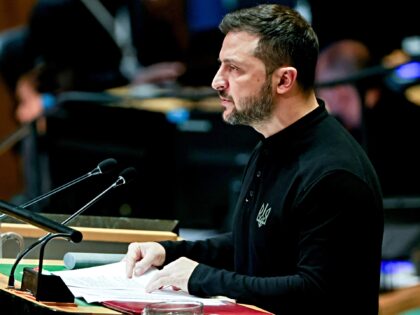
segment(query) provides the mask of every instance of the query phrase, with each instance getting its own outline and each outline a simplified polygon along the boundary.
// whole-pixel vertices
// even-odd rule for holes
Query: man
[[[329,112],[340,121],[351,134],[355,137],[358,142],[365,146],[367,141],[363,115],[366,110],[371,109],[376,105],[380,93],[378,85],[379,80],[378,75],[373,74],[366,78],[361,77],[362,69],[367,69],[372,63],[372,57],[368,47],[363,43],[359,41],[350,39],[342,39],[333,43],[321,50],[318,60],[316,69],[317,95],[324,101]],[[328,84],[335,81],[338,82],[343,81],[339,84]]]
[[[263,136],[255,149],[246,168],[236,210],[232,232],[206,240],[190,242],[131,243],[125,259],[128,277],[142,274],[152,266],[163,267],[149,283],[146,289],[150,292],[169,285],[199,296],[211,296],[224,295],[243,303],[253,304],[277,314],[377,314],[383,222],[382,199],[377,177],[371,164],[359,144],[326,110],[323,102],[315,97],[314,78],[318,52],[318,40],[310,25],[294,10],[278,5],[262,5],[227,14],[219,26],[225,37],[220,53],[221,64],[211,86],[219,92],[225,122],[233,124],[243,124],[251,126]]]
[[[167,1],[111,0],[39,0],[34,6],[30,16],[24,46],[33,55],[35,67],[31,71],[20,77],[16,84],[16,93],[18,100],[16,115],[17,120],[22,123],[27,123],[37,119],[56,104],[54,95],[67,91],[99,91],[124,85],[175,81],[185,70],[184,64],[178,61],[184,58],[185,43],[181,43],[179,27],[173,26],[183,24],[174,18],[172,22],[156,13],[163,9],[174,10],[179,7],[178,1],[172,5],[166,4]],[[148,32],[151,27],[155,32]]]
[[[37,0],[32,9],[26,26],[12,32],[5,32],[6,41],[2,50],[0,46],[0,79],[5,79],[10,92],[15,96],[15,119],[22,125],[33,124],[30,135],[20,143],[19,152],[23,159],[24,183],[24,191],[14,198],[18,205],[48,191],[62,181],[63,171],[54,171],[54,162],[65,164],[62,153],[58,161],[54,156],[54,139],[63,135],[57,135],[54,129],[54,117],[50,120],[55,111],[68,116],[63,108],[76,99],[66,98],[66,92],[73,91],[98,92],[125,85],[156,84],[172,85],[185,71],[184,56],[186,48],[183,37],[187,37],[182,14],[183,0]],[[72,106],[71,111],[74,126],[82,123],[83,117]],[[72,206],[65,201],[65,205],[48,204],[51,209]],[[47,209],[46,203],[37,205],[38,211]],[[74,161],[71,163],[77,168],[79,164]],[[83,99],[79,99],[76,103],[83,103]],[[68,129],[68,134],[74,133]]]

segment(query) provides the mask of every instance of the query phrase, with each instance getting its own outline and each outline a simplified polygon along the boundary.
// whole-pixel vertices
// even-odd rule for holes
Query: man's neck
[[[266,138],[284,129],[294,123],[298,120],[305,116],[319,106],[316,99],[315,93],[312,92],[308,94],[302,94],[300,93],[292,96],[284,97],[280,97],[276,100],[276,104],[274,108],[273,113],[270,118],[263,122],[252,126],[256,131],[260,133]]]

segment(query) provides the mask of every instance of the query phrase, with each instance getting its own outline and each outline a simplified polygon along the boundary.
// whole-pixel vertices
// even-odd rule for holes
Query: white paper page
[[[152,268],[142,276],[138,277],[133,277],[130,279],[126,277],[125,268],[125,262],[118,262],[110,264],[87,268],[59,271],[53,273],[59,275],[63,280],[67,286],[70,286],[84,288],[94,288],[121,289],[126,290],[142,288],[144,289],[151,277],[157,270],[156,268]]]
[[[56,275],[60,276],[64,282],[69,288],[75,297],[82,297],[89,303],[107,301],[140,301],[144,302],[155,301],[180,300],[199,300],[205,305],[219,305],[223,304],[223,300],[208,298],[201,298],[194,296],[182,291],[176,291],[170,288],[166,288],[149,293],[145,292],[145,287],[155,272],[159,271],[155,268],[151,269],[143,275],[139,277],[134,277],[130,279],[126,277],[124,261],[110,264],[87,268],[52,272]]]
[[[88,303],[108,301],[110,300],[121,301],[131,301],[152,302],[181,300],[186,301],[199,301],[206,305],[222,305],[227,301],[219,299],[201,298],[187,294],[188,293],[177,291],[171,291],[159,290],[151,293],[147,293],[141,290],[114,290],[100,289],[102,290],[95,289],[83,288],[69,287],[74,296],[84,298]]]

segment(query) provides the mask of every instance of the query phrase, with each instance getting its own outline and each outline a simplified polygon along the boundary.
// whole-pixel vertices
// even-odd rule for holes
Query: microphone
[[[119,175],[116,181],[103,191],[91,200],[69,217],[60,224],[58,225],[62,225],[66,224],[78,216],[82,213],[88,208],[101,198],[109,191],[115,188],[128,183],[132,181],[135,177],[137,172],[134,167],[130,167],[123,170]],[[48,242],[51,236],[50,232],[33,243],[31,245],[18,255],[14,264],[12,267],[8,282],[8,287],[13,288],[14,286],[14,273],[19,262],[25,256],[33,249],[37,246],[45,242]],[[23,280],[22,283],[23,286]]]
[[[99,163],[93,170],[85,174],[80,177],[73,180],[42,195],[35,198],[21,205],[20,204],[20,208],[25,208],[30,206],[53,195],[74,185],[92,176],[103,174],[110,172],[116,166],[117,162],[114,158],[108,158]],[[5,214],[0,215],[0,220],[7,215]]]
[[[128,183],[132,181],[135,177],[137,172],[136,172],[135,168],[131,167],[124,169],[119,175],[116,181],[112,184],[106,189],[91,200],[81,208],[72,215],[62,222],[62,224],[66,224],[78,216],[102,197],[110,190],[112,189]]]
[[[78,231],[56,222],[50,219],[39,214],[23,208],[8,203],[4,201],[0,200],[0,211],[19,220],[33,225],[50,232],[51,233],[59,233],[63,234],[68,235],[71,240],[76,243],[80,242],[82,239],[82,234]]]
[[[0,211],[20,220],[31,224],[37,226],[50,232],[49,237],[43,244],[40,253],[39,266],[40,274],[34,272],[28,271],[29,276],[27,278],[32,278],[26,283],[31,283],[36,288],[35,293],[39,287],[40,289],[41,278],[45,275],[42,275],[42,258],[45,245],[48,240],[56,237],[69,238],[76,243],[81,241],[83,237],[81,232],[56,222],[31,211],[8,203],[0,200]],[[58,277],[48,279],[49,283],[56,289],[53,294],[55,299],[62,301],[69,301],[74,298],[69,289],[64,284],[64,282]],[[14,286],[14,272],[18,263],[13,264],[13,275],[11,281]],[[36,293],[37,300],[44,294],[45,290],[39,290],[40,294]]]
[[[117,165],[117,161],[112,158],[108,158],[99,163],[93,170],[80,177],[73,180],[44,194],[29,201],[21,205],[20,207],[25,208],[34,204],[52,195],[70,187],[92,176],[103,174],[107,173],[113,170],[113,168]]]

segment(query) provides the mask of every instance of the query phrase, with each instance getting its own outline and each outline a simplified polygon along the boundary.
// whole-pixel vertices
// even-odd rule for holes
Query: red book
[[[258,310],[235,303],[225,302],[225,305],[204,305],[204,315],[214,314],[223,315],[262,315],[273,314],[260,310]],[[143,302],[136,302],[114,301],[106,301],[101,303],[106,307],[126,314],[137,315],[141,315],[143,309],[147,303]]]

